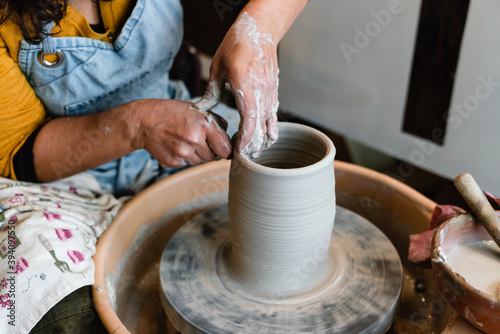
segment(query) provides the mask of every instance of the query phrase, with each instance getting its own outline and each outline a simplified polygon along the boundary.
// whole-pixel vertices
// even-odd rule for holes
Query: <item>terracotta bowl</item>
[[[230,161],[219,161],[191,168],[163,180],[153,185],[127,203],[104,234],[99,239],[94,259],[96,268],[93,296],[99,316],[110,333],[175,333],[165,316],[160,298],[158,268],[161,255],[168,241],[183,224],[195,215],[227,202],[228,181]],[[348,163],[335,161],[335,172],[337,204],[361,215],[373,223],[387,235],[398,251],[404,267],[403,287],[399,313],[389,333],[464,333],[452,330],[453,324],[459,318],[451,306],[442,301],[433,279],[431,270],[417,267],[407,261],[409,239],[407,235],[426,231],[435,203],[405,184],[383,174]],[[416,289],[417,282],[425,286],[425,290]]]
[[[479,290],[470,284],[460,275],[454,272],[447,260],[447,256],[455,246],[481,241],[491,241],[492,239],[482,225],[478,222],[469,214],[462,214],[451,219],[442,224],[435,233],[432,244],[432,268],[435,281],[445,301],[451,304],[460,315],[477,328],[489,334],[500,333],[500,300],[491,295]]]

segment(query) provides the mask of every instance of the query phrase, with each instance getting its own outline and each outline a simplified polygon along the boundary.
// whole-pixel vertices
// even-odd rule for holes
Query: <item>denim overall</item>
[[[94,114],[134,100],[146,98],[156,98],[186,100],[189,96],[185,86],[170,80],[168,74],[181,43],[183,30],[182,9],[178,0],[137,0],[137,4],[115,41],[111,43],[84,37],[47,37],[40,45],[32,45],[22,41],[19,57],[19,66],[45,106],[48,113],[53,116],[74,116]],[[144,150],[138,150],[125,157],[88,171],[95,176],[104,190],[124,194],[145,168],[160,169],[159,164]],[[43,54],[57,54],[57,59],[53,62],[48,62],[43,58]],[[49,31],[55,25],[51,22],[45,29]]]

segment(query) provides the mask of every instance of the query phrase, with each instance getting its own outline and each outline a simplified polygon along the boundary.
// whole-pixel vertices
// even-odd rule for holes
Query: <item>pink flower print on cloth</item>
[[[9,201],[11,204],[20,203],[24,202],[24,195],[22,194],[15,194],[15,196],[13,198],[9,199]]]
[[[78,194],[77,188],[73,186],[70,186],[69,189],[69,191],[73,192],[74,194]]]
[[[55,194],[59,194],[60,190],[58,188],[54,188],[44,185],[42,185],[41,188],[42,192],[52,192],[55,196]]]
[[[73,233],[68,229],[64,229],[58,228],[54,230],[57,236],[60,240],[65,241],[73,237]]]
[[[44,215],[47,220],[51,222],[57,219],[61,219],[61,215],[55,213],[47,212],[43,212]]]
[[[29,266],[27,260],[24,258],[22,257],[18,259],[16,264],[15,271],[16,275],[18,275],[26,270]]]
[[[0,295],[0,306],[3,308],[10,307],[11,303],[11,301],[9,298],[8,300],[9,294],[7,293],[3,295]]]
[[[74,250],[69,250],[68,249],[67,254],[73,262],[75,264],[79,264],[79,263],[84,261],[85,259],[84,255],[78,251]]]
[[[0,290],[3,289],[7,288],[8,285],[6,277],[3,277],[0,281]]]

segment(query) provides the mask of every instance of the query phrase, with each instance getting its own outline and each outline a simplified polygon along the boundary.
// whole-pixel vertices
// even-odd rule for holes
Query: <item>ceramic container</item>
[[[335,214],[335,192],[334,163],[335,149],[331,140],[324,134],[310,127],[297,124],[279,122],[278,126],[279,130],[279,140],[268,149],[263,150],[259,158],[251,159],[236,152],[231,164],[229,186],[229,212],[231,231],[231,253],[228,266],[237,281],[254,293],[273,298],[289,297],[307,291],[324,282],[331,272],[328,253]],[[299,277],[309,277],[307,280]]]
[[[487,241],[493,241],[484,227],[469,214],[462,214],[451,219],[442,224],[435,233],[432,244],[432,266],[434,278],[444,300],[452,305],[453,307],[460,315],[477,328],[489,334],[495,334],[500,332],[500,299],[480,290],[476,287],[471,285],[461,275],[456,272],[448,260],[450,254],[455,248],[468,244]],[[500,274],[497,281],[500,285]]]

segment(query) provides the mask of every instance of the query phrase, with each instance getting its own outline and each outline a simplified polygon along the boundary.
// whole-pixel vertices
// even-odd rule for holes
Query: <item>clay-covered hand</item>
[[[241,120],[236,140],[236,148],[240,153],[258,158],[263,148],[268,147],[278,139],[277,119],[278,99],[278,68],[276,43],[270,33],[265,33],[259,30],[256,20],[244,11],[237,19],[224,38],[215,55],[210,70],[210,76],[207,89],[202,99],[194,104],[198,110],[208,110],[219,102],[225,82],[229,83],[236,100],[237,107]]]
[[[140,100],[133,117],[129,122],[135,126],[132,144],[135,149],[141,148],[145,149],[159,162],[162,167],[181,167],[187,165],[196,165],[204,161],[210,161],[220,158],[227,158],[231,152],[231,140],[222,127],[228,125],[220,123],[224,120],[211,112],[202,113],[194,108],[190,102],[171,100]]]

